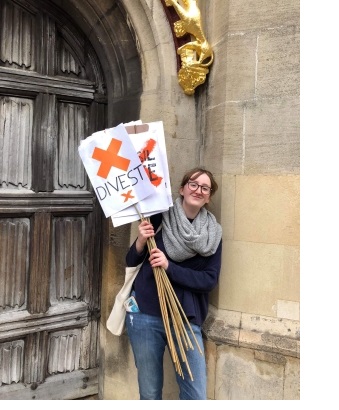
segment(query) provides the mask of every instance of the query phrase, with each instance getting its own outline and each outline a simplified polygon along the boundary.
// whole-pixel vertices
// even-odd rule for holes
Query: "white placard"
[[[120,211],[112,216],[112,222],[115,227],[138,220],[140,217],[136,209],[145,217],[168,210],[173,205],[170,180],[167,159],[165,139],[162,120],[157,122],[145,123],[142,124],[148,126],[148,130],[143,132],[129,134],[131,140],[140,160],[143,165],[151,183],[155,189],[152,195],[144,198],[136,205],[130,206]],[[133,123],[123,124],[126,125],[133,125]],[[135,122],[136,126],[141,122]]]
[[[118,212],[140,202],[147,197],[154,194],[155,188],[149,179],[145,169],[141,162],[123,123],[115,127],[95,133],[81,142],[78,151],[97,197],[106,217],[112,216]]]

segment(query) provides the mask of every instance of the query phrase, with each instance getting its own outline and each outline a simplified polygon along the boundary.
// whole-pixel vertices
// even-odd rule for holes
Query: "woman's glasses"
[[[188,188],[192,191],[197,191],[200,186],[201,192],[202,193],[206,195],[209,195],[211,193],[212,189],[209,187],[205,185],[200,185],[195,182],[189,181],[187,182]]]

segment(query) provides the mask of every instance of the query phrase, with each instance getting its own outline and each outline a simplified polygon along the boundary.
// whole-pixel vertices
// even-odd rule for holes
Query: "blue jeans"
[[[141,313],[142,312],[132,313],[127,312],[126,317],[126,325],[128,334],[134,355],[135,362],[138,372],[138,379],[140,398],[142,400],[162,400],[163,378],[163,359],[167,340],[162,318]],[[185,351],[190,369],[194,380],[192,382],[185,363],[180,362],[184,378],[183,378],[176,372],[176,379],[180,390],[179,397],[180,400],[206,400],[206,369],[205,356],[200,353],[193,338],[190,330],[187,331],[195,350],[190,349]],[[201,329],[198,325],[190,324],[203,353],[204,351]],[[180,352],[176,345],[179,358]],[[175,343],[177,337],[173,336]]]

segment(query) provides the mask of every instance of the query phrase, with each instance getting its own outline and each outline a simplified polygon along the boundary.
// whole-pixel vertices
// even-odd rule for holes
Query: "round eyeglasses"
[[[201,192],[202,193],[206,195],[208,195],[211,193],[212,189],[209,187],[205,185],[200,185],[195,182],[191,181],[189,181],[187,182],[188,188],[192,191],[197,191],[200,186]]]

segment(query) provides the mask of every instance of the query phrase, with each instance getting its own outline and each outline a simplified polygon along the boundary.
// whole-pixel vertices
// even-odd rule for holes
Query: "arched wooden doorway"
[[[44,0],[2,0],[0,6],[0,399],[72,399],[98,393],[98,335],[100,313],[102,214],[85,173],[77,149],[80,141],[96,131],[112,125],[113,114],[108,109],[105,70],[91,42],[57,3],[63,2]],[[115,116],[117,121],[135,120],[118,112]],[[123,101],[124,91],[118,96]],[[124,89],[119,82],[119,90]]]

